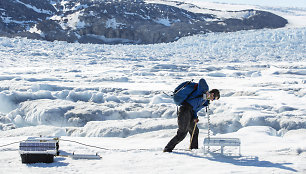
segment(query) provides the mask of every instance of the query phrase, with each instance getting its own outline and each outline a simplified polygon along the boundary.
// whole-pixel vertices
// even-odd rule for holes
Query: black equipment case
[[[54,160],[54,156],[59,155],[59,139],[56,137],[29,137],[27,140],[20,142],[19,148],[19,152],[22,160],[22,163],[52,163]]]

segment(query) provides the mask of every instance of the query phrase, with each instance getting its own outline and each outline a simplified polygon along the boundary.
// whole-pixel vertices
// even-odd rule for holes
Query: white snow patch
[[[38,8],[32,5],[26,4],[20,1],[21,0],[16,0],[16,2],[22,4],[28,8],[32,9],[33,10],[38,13],[43,13],[51,15],[53,13],[50,11],[42,9],[38,9]]]
[[[31,32],[29,33],[36,33],[40,35],[41,37],[45,37],[45,35],[41,30],[37,29],[37,25],[35,25],[27,31]]]
[[[106,22],[106,26],[104,27],[109,28],[117,29],[120,28],[126,24],[120,23],[118,23],[115,18],[111,18],[113,19],[108,19]]]
[[[153,21],[155,21],[155,22],[169,27],[170,25],[171,27],[171,23],[169,19],[167,18],[162,18],[164,19],[161,18]]]

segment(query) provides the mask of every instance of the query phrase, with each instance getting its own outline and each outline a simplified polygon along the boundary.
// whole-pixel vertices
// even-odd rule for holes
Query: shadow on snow
[[[63,161],[66,159],[63,157],[57,157],[53,160],[55,161],[51,163],[39,163],[27,164],[28,167],[41,167],[45,168],[58,167],[62,167],[70,165],[68,164],[70,163],[62,162]]]
[[[245,166],[264,167],[268,167],[277,168],[290,171],[293,172],[298,172],[298,171],[290,167],[284,166],[286,165],[290,165],[293,163],[273,163],[269,161],[260,161],[257,156],[225,156],[220,154],[210,153],[208,153],[212,156],[202,156],[186,152],[173,152],[174,154],[185,155],[192,157],[199,158],[201,158],[213,161],[225,163],[228,163],[239,166]]]

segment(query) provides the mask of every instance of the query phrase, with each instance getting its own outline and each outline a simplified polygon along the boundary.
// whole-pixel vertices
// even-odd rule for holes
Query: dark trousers
[[[197,149],[198,147],[198,138],[199,130],[197,126],[195,124],[193,116],[193,111],[191,106],[187,104],[185,104],[179,107],[178,116],[178,128],[177,133],[169,142],[166,146],[165,149],[169,150],[173,150],[177,144],[181,142],[186,136],[189,131],[190,136],[191,138],[194,127],[195,126],[196,126],[195,130],[191,144],[191,149]]]

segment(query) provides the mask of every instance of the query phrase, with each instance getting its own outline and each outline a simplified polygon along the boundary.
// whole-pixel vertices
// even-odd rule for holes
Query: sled
[[[79,159],[83,159],[94,160],[98,160],[102,158],[100,155],[99,156],[97,152],[95,155],[91,154],[77,154],[73,153],[72,155],[68,155],[69,157],[76,160]]]

